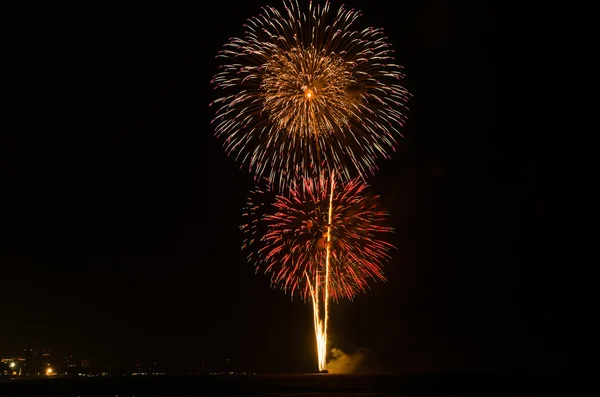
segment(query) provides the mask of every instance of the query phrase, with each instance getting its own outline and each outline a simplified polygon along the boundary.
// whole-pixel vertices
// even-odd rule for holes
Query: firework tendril
[[[367,184],[359,178],[344,184],[338,184],[330,195],[331,180],[323,172],[320,177],[301,180],[302,186],[292,185],[288,194],[276,194],[268,189],[256,189],[250,197],[244,215],[248,216],[249,222],[241,227],[245,234],[244,248],[250,251],[248,258],[256,266],[256,270],[270,274],[272,284],[293,295],[297,293],[305,300],[311,300],[311,290],[315,288],[315,279],[325,281],[327,245],[330,250],[328,295],[335,301],[342,299],[353,299],[358,292],[365,292],[370,281],[385,280],[382,268],[389,258],[389,251],[394,247],[383,239],[393,229],[385,224],[389,214],[381,208],[378,196],[366,195]],[[327,221],[331,197],[331,224]],[[274,197],[273,202],[264,201],[270,197]]]
[[[283,0],[283,12],[273,7],[263,7],[261,14],[248,20],[244,27],[244,36],[230,39],[216,57],[223,63],[211,82],[214,87],[223,91],[224,95],[212,103],[218,108],[214,120],[216,136],[223,139],[226,153],[232,155],[258,179],[266,178],[283,189],[299,177],[307,178],[325,171],[335,171],[341,180],[346,182],[358,176],[364,179],[377,169],[376,160],[381,157],[387,158],[395,149],[405,117],[403,113],[409,94],[399,83],[403,77],[402,68],[394,63],[394,52],[382,30],[369,27],[362,29],[354,28],[360,12],[340,6],[336,12],[332,10],[329,2],[315,6],[310,1],[307,11],[301,11],[297,1]]]

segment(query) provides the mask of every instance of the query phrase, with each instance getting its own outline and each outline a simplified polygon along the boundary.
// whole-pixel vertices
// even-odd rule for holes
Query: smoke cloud
[[[354,373],[359,365],[364,359],[366,355],[367,351],[366,349],[359,349],[356,353],[352,354],[347,354],[341,350],[336,348],[331,348],[331,360],[327,364],[327,369],[329,373],[334,374],[349,374]]]

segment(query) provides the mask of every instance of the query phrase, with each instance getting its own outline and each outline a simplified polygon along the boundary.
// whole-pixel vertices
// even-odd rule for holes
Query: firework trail
[[[225,91],[224,96],[212,102],[218,107],[214,121],[216,136],[223,139],[226,153],[233,156],[259,179],[263,177],[284,189],[298,176],[308,178],[324,170],[336,172],[336,177],[346,182],[358,175],[364,178],[376,170],[376,158],[387,158],[394,149],[405,118],[402,111],[410,94],[398,83],[403,76],[400,66],[394,64],[393,51],[381,29],[369,28],[359,29],[354,26],[360,11],[345,9],[342,5],[337,11],[331,10],[330,2],[314,6],[310,1],[307,12],[301,11],[297,1],[283,0],[283,11],[264,6],[262,14],[248,20],[242,37],[231,38],[217,56],[222,62],[221,69],[210,82],[214,87]]]
[[[297,184],[293,184],[287,194],[278,194],[268,188],[255,190],[248,201],[244,215],[249,217],[249,222],[241,227],[245,234],[244,248],[250,251],[248,258],[255,265],[257,272],[261,270],[270,275],[272,285],[277,286],[293,296],[298,293],[303,299],[312,302],[319,369],[326,369],[328,308],[329,300],[353,299],[358,292],[365,292],[370,281],[385,280],[382,269],[393,246],[383,239],[392,229],[385,225],[388,214],[380,208],[378,197],[371,197],[366,193],[367,185],[362,179],[356,178],[347,183],[336,184],[332,174],[329,178],[323,171],[319,178],[306,179],[301,178]]]

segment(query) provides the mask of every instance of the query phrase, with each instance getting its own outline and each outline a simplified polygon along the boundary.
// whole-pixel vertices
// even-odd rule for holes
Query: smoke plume
[[[347,354],[341,350],[336,348],[331,348],[331,360],[327,364],[327,369],[329,373],[334,374],[349,374],[354,373],[359,365],[364,359],[366,355],[367,351],[366,349],[359,349],[356,353],[352,354]]]

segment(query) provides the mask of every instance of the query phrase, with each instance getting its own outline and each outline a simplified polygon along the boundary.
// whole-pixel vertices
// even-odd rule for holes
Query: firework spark
[[[389,258],[389,251],[394,247],[383,239],[393,229],[385,225],[389,214],[380,208],[379,197],[370,197],[366,192],[368,185],[359,178],[343,184],[333,185],[333,179],[322,173],[319,178],[302,179],[300,184],[292,186],[288,194],[276,194],[268,189],[254,191],[249,200],[244,214],[250,218],[250,222],[242,226],[245,233],[244,248],[250,251],[248,258],[256,267],[257,271],[263,271],[271,276],[272,284],[293,295],[298,294],[305,300],[310,300],[312,278],[318,273],[325,280],[328,249],[330,254],[328,295],[335,301],[342,299],[353,299],[357,293],[366,291],[370,280],[385,280],[382,268]],[[265,203],[265,198],[275,196],[273,203]],[[328,215],[331,207],[331,223]]]
[[[307,12],[301,11],[297,2],[283,0],[284,12],[265,6],[261,15],[251,18],[244,26],[244,37],[230,39],[217,56],[223,63],[211,82],[215,88],[227,90],[227,94],[213,102],[218,108],[214,121],[216,136],[224,139],[226,154],[233,155],[258,178],[264,177],[281,187],[287,186],[298,176],[309,177],[324,170],[334,171],[346,182],[357,176],[365,177],[376,170],[376,158],[387,157],[395,148],[405,117],[402,112],[410,94],[398,83],[403,76],[400,66],[394,63],[393,50],[382,30],[373,28],[357,29],[354,22],[360,17],[359,11],[346,9],[342,6],[334,13],[329,2],[315,6],[310,1]]]

